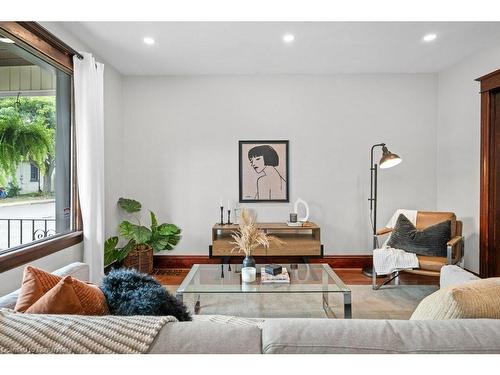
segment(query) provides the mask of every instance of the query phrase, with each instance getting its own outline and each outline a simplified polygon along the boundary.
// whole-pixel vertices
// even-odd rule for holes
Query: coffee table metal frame
[[[201,308],[200,301],[201,294],[240,293],[322,293],[323,310],[330,319],[335,317],[329,303],[329,294],[334,293],[343,293],[344,318],[352,318],[351,291],[331,268],[328,264],[319,263],[311,264],[287,264],[282,266],[288,269],[291,279],[291,284],[260,284],[260,269],[264,265],[257,265],[258,278],[254,283],[242,283],[240,273],[241,266],[232,264],[232,268],[227,264],[218,265],[210,264],[194,264],[176,292],[177,299],[182,302],[185,294],[195,294],[195,300],[194,313],[199,314]],[[308,274],[305,280],[299,280],[294,277],[294,270],[299,270]],[[209,283],[199,275],[203,272],[209,279]],[[321,279],[317,273],[321,274]]]

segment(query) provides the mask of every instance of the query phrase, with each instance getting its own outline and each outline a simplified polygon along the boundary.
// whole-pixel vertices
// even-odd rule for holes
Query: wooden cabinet
[[[285,223],[257,223],[259,228],[269,234],[280,238],[285,243],[280,246],[272,242],[269,248],[258,247],[252,256],[298,256],[307,257],[322,256],[323,252],[320,235],[320,227],[313,223],[309,222],[301,227],[290,227]],[[221,257],[244,256],[244,254],[237,251],[230,252],[235,247],[231,235],[233,232],[238,231],[238,225],[234,224],[230,225],[221,225],[217,224],[212,227],[212,243],[210,247],[210,257]]]

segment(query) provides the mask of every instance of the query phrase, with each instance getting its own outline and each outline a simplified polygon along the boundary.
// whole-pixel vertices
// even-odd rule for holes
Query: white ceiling
[[[500,43],[500,22],[308,22],[64,22],[63,26],[88,45],[100,56],[126,75],[186,75],[225,74],[325,74],[348,73],[426,73],[437,72],[480,50]],[[290,45],[283,43],[282,36],[286,33],[293,33],[297,39]],[[421,40],[424,35],[431,32],[437,34],[437,39],[431,43],[425,43]],[[146,35],[156,39],[155,46],[146,46],[142,40]]]

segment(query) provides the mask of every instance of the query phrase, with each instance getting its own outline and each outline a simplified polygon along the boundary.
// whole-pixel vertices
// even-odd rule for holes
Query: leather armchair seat
[[[403,272],[432,276],[440,276],[441,267],[458,263],[463,256],[464,246],[464,240],[462,234],[463,222],[456,219],[456,215],[450,212],[417,211],[416,222],[416,229],[421,230],[444,221],[450,220],[451,224],[451,237],[447,244],[447,257],[427,256],[417,256],[420,268],[411,270],[406,270]],[[393,228],[383,228],[377,231],[377,235],[391,234]]]

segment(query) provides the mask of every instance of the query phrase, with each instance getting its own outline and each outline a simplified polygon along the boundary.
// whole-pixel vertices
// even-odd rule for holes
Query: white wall
[[[258,204],[246,205],[256,209],[261,221],[285,221],[295,199],[300,196],[311,204],[311,219],[322,226],[322,239],[327,254],[370,253],[371,242],[368,215],[369,171],[369,151],[372,144],[383,141],[404,160],[400,166],[379,172],[379,221],[382,226],[397,207],[436,209],[436,165],[437,80],[435,75],[413,75],[272,76],[194,77],[125,77],[123,86],[124,132],[123,190],[126,195],[142,201],[144,206],[157,212],[159,218],[178,224],[184,230],[184,236],[177,248],[168,254],[208,254],[211,227],[218,218],[219,196],[238,201],[238,140],[265,139],[290,139],[290,204]]]
[[[31,181],[31,162],[23,162],[18,165],[16,172],[16,178],[17,186],[21,189],[20,194],[36,193],[39,189],[39,186],[43,186],[43,176],[40,176],[42,181],[40,181],[40,185],[38,181]],[[9,183],[13,181],[11,177]]]
[[[480,173],[480,103],[479,84],[475,79],[500,68],[500,46],[474,55],[439,73],[439,115],[437,135],[437,208],[441,210],[447,210],[455,212],[464,222],[464,232],[466,240],[465,255],[465,267],[475,272],[479,272],[479,225]]]

